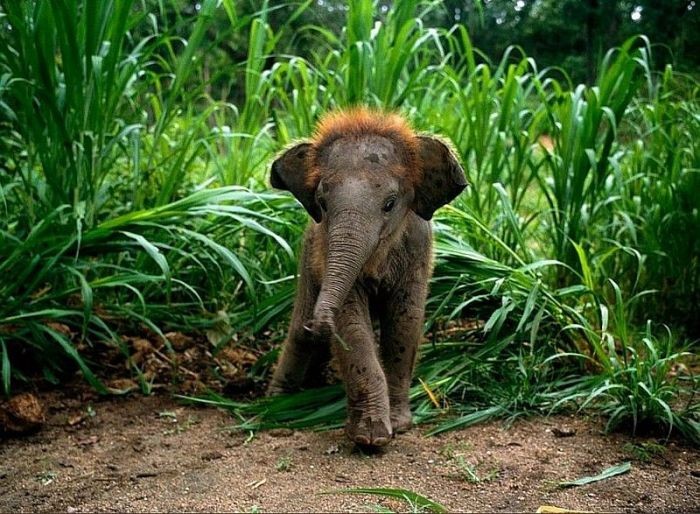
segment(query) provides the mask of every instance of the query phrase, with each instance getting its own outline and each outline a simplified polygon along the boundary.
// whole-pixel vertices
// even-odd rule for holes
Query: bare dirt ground
[[[407,502],[379,497],[322,493],[349,487],[398,487],[415,491],[445,505],[451,511],[535,511],[542,505],[597,512],[697,512],[700,506],[700,451],[671,441],[664,451],[644,439],[633,440],[620,434],[603,435],[601,421],[564,417],[523,420],[506,429],[500,421],[432,437],[424,437],[425,427],[418,427],[394,440],[385,451],[367,456],[353,447],[339,430],[326,432],[279,430],[258,433],[254,437],[228,429],[234,422],[230,415],[219,410],[184,406],[166,394],[106,399],[55,393],[43,393],[39,399],[49,407],[46,425],[34,435],[0,440],[0,512],[50,511],[75,512],[88,511],[349,511],[412,510]],[[632,461],[631,472],[588,485],[564,489],[557,483],[595,474],[624,461]],[[631,443],[650,450],[645,456],[631,450]]]

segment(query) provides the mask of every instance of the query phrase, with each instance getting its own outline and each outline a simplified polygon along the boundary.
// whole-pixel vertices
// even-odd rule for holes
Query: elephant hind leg
[[[317,346],[313,351],[304,377],[302,381],[302,386],[304,389],[321,387],[327,385],[328,370],[331,359],[331,353],[329,345],[324,343],[315,342]]]
[[[321,344],[317,341],[311,340],[290,338],[285,344],[274,374],[268,389],[268,395],[272,395],[292,393],[304,389],[309,389],[321,387],[327,384],[327,371],[331,358],[330,347],[326,344]]]
[[[294,334],[290,334],[284,344],[281,354],[266,393],[270,396],[295,392],[299,390],[304,386],[309,368],[310,368],[312,360],[312,355],[310,351],[312,341]]]

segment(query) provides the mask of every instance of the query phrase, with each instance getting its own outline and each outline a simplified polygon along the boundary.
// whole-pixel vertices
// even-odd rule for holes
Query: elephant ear
[[[453,200],[468,184],[464,171],[453,152],[445,143],[436,137],[426,136],[419,136],[420,157],[422,162],[422,177],[418,183],[414,185],[415,194],[412,209],[425,220],[430,220],[437,209]]]
[[[308,162],[307,155],[311,146],[309,143],[301,143],[288,149],[272,163],[270,181],[273,187],[291,192],[318,224],[322,218],[321,211],[315,200],[315,186],[308,184]]]

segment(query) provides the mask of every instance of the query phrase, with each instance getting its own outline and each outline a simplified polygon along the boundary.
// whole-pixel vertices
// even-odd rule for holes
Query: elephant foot
[[[287,393],[287,392],[284,388],[276,386],[270,385],[267,389],[265,395],[269,397],[282,395]]]
[[[292,387],[283,381],[273,379],[269,385],[266,391],[266,396],[270,397],[273,396],[277,396],[281,395],[288,394],[298,391],[298,388]]]
[[[393,434],[405,433],[412,428],[412,415],[409,404],[393,407],[392,405],[390,418]]]
[[[345,431],[349,439],[359,445],[378,447],[388,444],[392,438],[392,424],[388,415],[374,414],[375,415],[363,413],[358,416],[352,416],[346,421]]]

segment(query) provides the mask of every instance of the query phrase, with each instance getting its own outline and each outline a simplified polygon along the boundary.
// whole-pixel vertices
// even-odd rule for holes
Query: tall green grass
[[[145,325],[158,334],[166,327],[194,330],[210,325],[222,310],[228,322],[221,343],[233,332],[259,332],[287,321],[294,292],[297,253],[306,217],[290,196],[267,192],[267,165],[273,154],[292,140],[309,136],[322,112],[360,103],[400,111],[420,130],[438,132],[453,141],[473,185],[435,218],[436,260],[425,329],[436,335],[424,352],[411,395],[418,421],[439,421],[435,432],[490,418],[573,407],[599,408],[614,424],[657,425],[698,440],[696,378],[682,366],[694,356],[700,293],[698,187],[700,119],[697,80],[668,69],[655,71],[650,40],[635,37],[606,53],[593,86],[573,84],[562,69],[542,69],[517,46],[494,61],[473,47],[465,26],[429,27],[425,21],[438,2],[398,0],[384,13],[373,0],[350,0],[341,33],[311,24],[295,34],[269,24],[269,13],[286,6],[264,4],[252,15],[232,1],[205,0],[197,10],[165,19],[166,5],[147,2],[34,1],[1,3],[0,62],[0,272],[0,291],[7,300],[0,308],[0,345],[4,390],[9,393],[12,377],[22,379],[21,359],[33,358],[49,379],[57,380],[67,358],[99,389],[95,373],[75,348],[83,344],[119,344],[117,330]],[[281,423],[334,425],[343,415],[340,390],[331,388],[314,403],[305,396],[244,406],[229,404],[253,426]],[[247,44],[244,60],[211,70],[207,56],[228,37]],[[445,342],[438,338],[442,326],[465,319],[477,320],[476,328]],[[313,6],[309,1],[287,6],[293,21]],[[212,99],[212,82],[227,84],[232,96]],[[309,42],[303,54],[292,43]]]
[[[273,215],[288,200],[277,195],[255,194],[235,186],[219,188],[198,187],[210,177],[208,116],[220,105],[198,105],[204,97],[202,88],[185,89],[209,19],[218,5],[215,1],[203,2],[188,41],[180,42],[150,21],[145,4],[138,8],[131,2],[4,2],[0,55],[3,145],[7,148],[0,177],[0,199],[4,213],[0,227],[0,296],[0,339],[3,390],[9,394],[12,377],[23,380],[26,369],[39,369],[47,379],[54,382],[75,364],[98,391],[105,391],[76,346],[104,344],[121,347],[120,330],[132,331],[144,326],[162,336],[166,326],[192,330],[210,325],[217,311],[241,302],[253,314],[265,289],[259,282],[270,277],[263,267],[273,261],[275,269],[288,268],[293,251],[282,236],[292,223]],[[151,32],[137,41],[132,34],[145,24]],[[258,260],[257,250],[262,250],[272,257]]]

